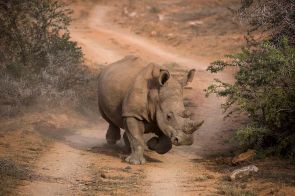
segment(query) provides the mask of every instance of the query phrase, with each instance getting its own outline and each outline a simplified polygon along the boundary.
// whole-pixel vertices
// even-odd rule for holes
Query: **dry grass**
[[[22,124],[17,124],[17,121],[12,124],[1,123],[2,125],[0,132],[0,195],[12,195],[16,194],[16,187],[22,184],[26,180],[30,180],[32,176],[31,169],[38,157],[48,148],[50,141],[41,137],[40,135],[34,132],[27,127]],[[24,128],[15,128],[19,126]]]
[[[253,196],[258,195],[255,191],[245,190],[245,186],[244,188],[243,185],[240,187],[233,185],[229,184],[227,185],[221,185],[219,188],[219,193],[223,195],[230,196]]]
[[[94,192],[99,195],[129,195],[138,193],[136,191],[141,188],[139,182],[141,182],[144,177],[143,170],[133,169],[129,166],[123,168],[109,167],[103,166],[105,167],[100,167],[97,165],[92,165],[90,169],[92,170],[93,176],[91,180],[83,182],[88,188],[83,191],[87,191],[88,194]]]
[[[27,108],[38,105],[43,109],[47,107],[58,107],[67,105],[79,111],[83,114],[91,113],[90,117],[96,111],[94,105],[96,105],[96,94],[97,78],[98,72],[93,72],[93,70],[89,70],[86,65],[67,65],[61,66],[57,65],[52,65],[43,70],[40,75],[32,75],[27,78],[14,78],[14,77],[4,73],[0,74],[0,117],[14,117],[25,112]]]
[[[229,176],[232,171],[241,167],[243,165],[234,166],[230,164],[220,162],[220,161],[215,159],[207,160],[201,163],[206,169],[212,173],[217,176],[215,183],[218,194],[233,196],[238,196],[243,195],[247,196],[254,195],[293,195],[295,192],[295,186],[294,182],[295,176],[295,169],[294,165],[286,160],[282,160],[274,157],[270,158],[252,161],[251,163],[257,166],[259,170],[256,174],[233,181],[230,181]],[[199,180],[203,178],[198,178]]]
[[[11,160],[4,159],[0,159],[0,195],[10,195],[14,194],[14,188],[18,185],[20,184],[20,180],[28,180],[30,176],[30,171],[26,166],[22,165],[20,165]]]
[[[133,1],[133,5],[129,5],[128,0],[123,0],[125,1],[116,2],[117,6],[113,13],[110,14],[114,21],[123,27],[127,27],[137,34],[143,35],[164,43],[168,45],[186,50],[193,55],[197,55],[208,58],[215,59],[223,56],[223,54],[238,50],[244,42],[243,37],[244,32],[242,27],[237,23],[238,22],[233,20],[234,16],[232,12],[227,8],[237,9],[241,3],[237,0],[232,0],[228,1],[222,0],[214,0],[206,1],[200,0],[169,1],[162,0],[138,1]],[[130,16],[131,13],[136,13],[136,16]],[[116,13],[123,13],[120,15]]]

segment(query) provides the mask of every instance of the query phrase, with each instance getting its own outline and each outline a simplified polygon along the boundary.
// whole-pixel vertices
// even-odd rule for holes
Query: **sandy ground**
[[[211,191],[215,192],[214,188],[208,188],[195,187],[193,183],[189,183],[192,179],[199,171],[194,169],[196,166],[192,160],[199,159],[204,155],[213,154],[223,150],[227,147],[224,143],[223,137],[226,131],[230,132],[230,129],[223,120],[223,116],[220,107],[221,100],[213,96],[208,99],[203,98],[204,94],[202,90],[213,78],[204,72],[208,64],[205,59],[195,56],[186,56],[184,51],[177,51],[161,44],[136,35],[112,25],[111,23],[107,22],[106,13],[112,9],[111,7],[96,5],[92,8],[88,17],[81,22],[76,21],[72,27],[71,30],[73,40],[77,40],[82,47],[87,59],[97,64],[111,63],[122,58],[126,55],[131,54],[137,55],[144,59],[152,62],[163,63],[175,62],[197,70],[196,78],[191,85],[192,89],[186,91],[186,96],[196,102],[197,108],[194,108],[196,117],[205,120],[205,124],[195,136],[195,142],[193,146],[175,148],[167,154],[162,156],[149,152],[150,156],[153,161],[143,166],[135,166],[142,169],[146,182],[142,182],[143,186],[141,191],[154,195],[194,195],[199,191],[207,194]],[[84,180],[82,179],[90,175],[89,166],[93,160],[99,163],[101,157],[92,157],[96,155],[82,152],[93,147],[100,148],[105,146],[105,135],[107,124],[101,120],[97,126],[92,129],[78,130],[73,134],[64,138],[64,143],[56,142],[52,149],[45,154],[37,164],[37,168],[41,175],[51,176],[52,178],[61,179],[60,182],[34,182],[24,187],[25,192],[29,195],[53,195],[57,194],[66,195],[79,194],[76,189],[80,186],[75,179]],[[120,164],[116,165],[113,162],[112,166],[129,166],[120,160]]]
[[[59,129],[54,130],[47,126],[39,126],[39,132],[53,139],[53,146],[37,161],[34,171],[39,177],[21,186],[17,192],[21,195],[130,195],[159,195],[163,196],[182,195],[215,195],[219,194],[220,179],[223,174],[215,171],[206,158],[210,155],[231,151],[227,141],[239,121],[235,119],[224,120],[220,105],[224,101],[214,96],[205,99],[203,90],[212,82],[213,76],[205,71],[211,59],[200,56],[188,54],[186,50],[173,47],[148,38],[135,34],[112,23],[111,18],[107,17],[108,13],[114,11],[112,6],[85,3],[85,7],[75,3],[74,6],[76,19],[71,27],[72,39],[78,41],[93,69],[98,69],[97,65],[111,63],[122,58],[126,55],[131,54],[137,55],[146,60],[158,63],[174,62],[190,68],[195,68],[197,72],[194,81],[189,85],[193,88],[185,90],[185,97],[191,101],[195,107],[190,108],[195,114],[195,119],[203,119],[205,123],[195,136],[195,141],[193,145],[188,147],[175,147],[168,153],[164,155],[159,155],[153,152],[146,152],[148,163],[141,166],[130,165],[122,161],[126,155],[121,151],[122,141],[115,147],[106,146],[105,135],[108,124],[100,118],[96,123],[91,123],[67,130]],[[230,72],[219,74],[220,78],[229,81],[233,80]],[[76,118],[68,121],[76,124]]]

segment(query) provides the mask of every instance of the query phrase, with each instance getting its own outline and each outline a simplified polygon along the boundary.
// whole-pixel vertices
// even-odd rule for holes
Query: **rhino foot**
[[[125,161],[131,164],[137,165],[146,163],[146,161],[144,157],[142,156],[137,156],[134,154],[132,154],[126,158]]]

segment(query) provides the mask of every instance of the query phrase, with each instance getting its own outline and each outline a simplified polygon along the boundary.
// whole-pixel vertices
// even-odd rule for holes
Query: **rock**
[[[101,177],[103,178],[107,178],[106,174],[105,173],[101,173]]]
[[[157,32],[155,31],[153,31],[149,34],[152,36],[157,36]]]
[[[137,16],[137,12],[134,11],[130,13],[128,9],[128,7],[124,7],[123,10],[124,15],[128,16],[129,17],[136,17]]]
[[[174,48],[175,47],[181,44],[181,41],[180,40],[176,40],[173,44]]]
[[[249,149],[248,151],[240,154],[236,156],[232,159],[232,163],[235,164],[239,164],[237,163],[248,161],[252,159],[256,154],[256,151],[254,150]]]
[[[204,24],[204,22],[199,20],[195,20],[197,21],[192,21],[188,22],[188,26],[193,27],[195,26]]]
[[[167,33],[167,37],[174,37],[174,34],[173,33],[169,33],[168,35]]]
[[[138,14],[134,11],[130,13],[129,16],[130,17],[136,17],[137,15]]]
[[[208,174],[207,177],[209,179],[214,179],[216,178],[212,175]]]
[[[163,14],[158,14],[158,17],[159,21],[163,21],[165,19],[165,15]]]
[[[230,175],[230,179],[233,181],[239,178],[243,178],[248,176],[254,173],[258,172],[258,168],[254,165],[248,165],[250,166],[246,166],[239,169],[234,170]]]
[[[129,15],[129,12],[127,7],[124,7],[123,12],[125,15]]]
[[[123,169],[126,170],[130,170],[133,169],[129,166],[127,166]]]
[[[231,181],[231,179],[229,175],[224,175],[220,177],[220,180],[225,181]]]
[[[28,150],[33,151],[41,151],[41,149],[37,147],[31,147],[29,148],[28,149]]]
[[[161,12],[160,11],[160,9],[154,6],[148,6],[146,7],[149,11],[149,12],[153,13],[153,14]]]

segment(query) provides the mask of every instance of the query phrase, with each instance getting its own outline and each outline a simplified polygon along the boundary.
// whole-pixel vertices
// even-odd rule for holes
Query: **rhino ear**
[[[162,86],[169,80],[170,76],[170,74],[167,70],[161,69],[160,71],[159,80],[159,84]]]
[[[188,72],[184,77],[182,81],[183,86],[185,86],[190,82],[192,82],[195,74],[195,69],[192,69],[188,71]]]

